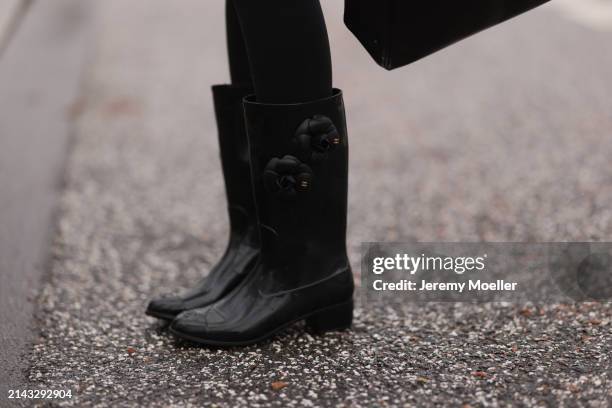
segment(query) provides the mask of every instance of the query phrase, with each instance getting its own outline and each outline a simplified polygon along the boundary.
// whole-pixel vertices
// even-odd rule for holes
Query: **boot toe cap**
[[[179,314],[171,323],[170,328],[173,333],[182,336],[200,336],[205,334],[207,330],[206,312],[208,308],[204,308],[202,309],[195,309],[186,311]]]
[[[169,320],[173,319],[179,314],[186,310],[185,302],[181,299],[177,297],[171,296],[167,296],[154,299],[149,303],[147,308],[146,313],[151,316]]]
[[[221,312],[213,307],[205,307],[186,311],[178,315],[173,321],[170,326],[171,332],[178,336],[188,340],[204,344],[209,344],[213,345],[223,343],[235,337],[228,331],[226,326],[227,320]]]

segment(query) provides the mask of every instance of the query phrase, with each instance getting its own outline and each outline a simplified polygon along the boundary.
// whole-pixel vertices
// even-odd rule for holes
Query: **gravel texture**
[[[50,275],[39,300],[40,337],[31,354],[30,385],[73,390],[73,399],[53,403],[77,406],[358,406],[609,406],[612,400],[611,374],[612,310],[610,304],[592,303],[578,305],[358,304],[353,331],[314,336],[300,325],[266,343],[242,349],[220,350],[193,347],[171,337],[160,323],[142,314],[148,299],[155,294],[187,286],[213,264],[223,249],[227,233],[224,199],[209,86],[227,79],[221,2],[143,0],[98,2],[97,40],[80,101],[73,108],[75,134]],[[565,20],[550,9],[543,9],[391,74],[376,67],[341,25],[341,0],[325,2],[336,65],[336,85],[345,89],[351,142],[351,171],[349,251],[358,272],[361,241],[519,241],[612,240],[612,177],[610,172],[612,105],[610,34],[594,32]]]

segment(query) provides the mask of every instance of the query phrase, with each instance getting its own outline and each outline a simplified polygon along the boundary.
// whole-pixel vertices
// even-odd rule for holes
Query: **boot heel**
[[[353,316],[353,300],[351,299],[350,301],[333,306],[320,311],[312,315],[306,319],[306,324],[316,332],[321,333],[328,331],[332,331],[343,330],[351,327]]]

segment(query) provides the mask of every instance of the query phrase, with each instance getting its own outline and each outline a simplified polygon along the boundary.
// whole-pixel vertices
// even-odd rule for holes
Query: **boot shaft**
[[[341,91],[335,90],[331,97],[307,103],[282,105],[257,103],[254,96],[247,97],[244,104],[247,130],[249,141],[253,184],[262,242],[262,256],[265,263],[294,264],[296,259],[307,259],[313,270],[319,261],[330,264],[348,265],[346,254],[346,223],[348,180],[348,144],[344,108]]]
[[[258,237],[256,213],[251,181],[251,174],[249,153],[244,118],[242,102],[243,98],[252,92],[252,88],[248,86],[236,85],[217,85],[212,87],[215,114],[217,123],[221,161],[226,191],[230,224],[230,245],[246,241],[258,246]]]

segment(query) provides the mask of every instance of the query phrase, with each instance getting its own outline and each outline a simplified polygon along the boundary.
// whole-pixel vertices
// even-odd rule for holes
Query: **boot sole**
[[[145,312],[146,315],[156,318],[168,321],[172,321],[178,314],[175,315],[171,314],[167,314],[159,312],[153,311],[154,310],[147,309]]]
[[[351,328],[352,324],[353,300],[352,300],[317,310],[288,322],[268,333],[255,339],[244,341],[229,342],[203,339],[199,337],[183,333],[174,329],[170,325],[169,332],[178,337],[200,345],[219,347],[236,347],[252,345],[262,342],[270,338],[294,324],[305,319],[307,325],[313,329],[318,334],[331,331],[340,331]]]

